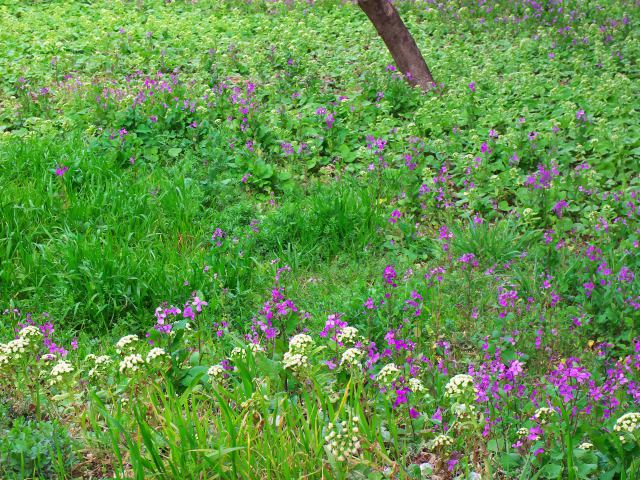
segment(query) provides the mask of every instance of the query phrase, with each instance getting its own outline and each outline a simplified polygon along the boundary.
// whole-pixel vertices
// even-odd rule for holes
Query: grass
[[[174,1],[27,3],[7,0],[0,7],[0,237],[0,473],[7,478],[360,478],[546,478],[551,479],[638,478],[639,428],[618,436],[621,421],[638,411],[639,235],[638,217],[640,134],[637,118],[638,8],[632,1],[578,2],[547,3],[403,2],[395,2],[441,86],[423,95],[392,72],[390,55],[362,13],[350,2]],[[58,427],[58,452],[41,437],[50,424]],[[2,434],[11,432],[27,440],[2,444]],[[119,337],[139,335],[130,346],[116,346]],[[24,333],[24,323],[41,326],[40,333]],[[164,349],[157,359],[147,357],[154,347]],[[26,335],[24,352],[14,341]]]

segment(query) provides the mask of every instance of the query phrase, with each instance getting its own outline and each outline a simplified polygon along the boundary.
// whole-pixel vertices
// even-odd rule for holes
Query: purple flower
[[[62,177],[69,169],[69,167],[67,166],[62,165],[58,165],[55,172],[55,175],[58,176]]]
[[[563,212],[563,211],[568,205],[568,203],[564,200],[560,200],[552,207],[552,211],[559,217],[557,218],[562,218]]]
[[[384,271],[383,276],[384,279],[387,284],[396,287],[397,285],[398,284],[394,283],[394,279],[397,277],[397,273],[392,265],[387,265]]]
[[[402,214],[399,210],[396,209],[392,211],[391,216],[388,220],[390,224],[391,223],[393,224],[397,223],[398,219],[401,218]]]
[[[470,82],[468,85],[468,87],[471,91],[475,93],[476,89],[476,85],[475,82]]]

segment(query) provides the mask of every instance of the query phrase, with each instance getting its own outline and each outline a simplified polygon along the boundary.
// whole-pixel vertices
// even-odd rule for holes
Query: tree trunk
[[[383,40],[392,56],[398,69],[404,74],[408,82],[412,85],[416,85],[425,90],[432,89],[435,85],[432,75],[413,38],[390,0],[357,0],[359,6],[364,12],[375,27],[379,35]]]

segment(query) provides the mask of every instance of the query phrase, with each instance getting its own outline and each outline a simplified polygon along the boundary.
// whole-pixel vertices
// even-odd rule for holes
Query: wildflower
[[[565,200],[560,200],[552,207],[552,211],[559,217],[557,218],[562,218],[564,209],[567,208],[568,204]]]
[[[0,353],[0,367],[2,367],[8,365],[10,362],[10,358],[9,356],[2,353]],[[2,351],[1,349],[0,352]]]
[[[41,361],[46,363],[55,361],[56,359],[56,355],[51,353],[46,353],[48,354],[44,354],[40,359]]]
[[[398,286],[397,285],[393,280],[397,277],[397,273],[392,265],[387,265],[384,270],[383,277],[386,283],[393,286],[394,287]]]
[[[130,354],[121,361],[119,365],[119,369],[120,373],[132,374],[136,372],[140,369],[140,366],[144,364],[144,360],[140,354]]]
[[[622,443],[626,443],[630,434],[633,434],[640,426],[640,413],[636,412],[630,412],[617,419],[613,430],[620,433],[619,438]]]
[[[93,366],[88,373],[89,377],[93,378],[97,377],[102,376],[107,373],[107,368],[113,361],[110,356],[105,355],[97,356],[91,354],[84,358],[87,361],[93,361]]]
[[[55,174],[57,176],[61,177],[69,170],[69,166],[59,165],[56,167]]]
[[[533,416],[535,420],[537,420],[539,424],[543,425],[547,423],[556,413],[554,409],[548,407],[541,407],[536,410]]]
[[[364,352],[357,348],[348,348],[342,355],[340,365],[355,365],[359,364],[360,360],[362,357]]]
[[[592,450],[594,446],[591,443],[587,442],[582,442],[577,448],[581,450]]]
[[[304,355],[309,353],[311,348],[313,344],[313,339],[309,335],[305,334],[298,334],[291,338],[289,342],[289,351],[293,354],[302,354]]]
[[[152,363],[157,359],[162,357],[166,357],[167,355],[166,351],[162,348],[157,347],[150,350],[146,357],[146,362],[150,364],[151,363]]]
[[[391,215],[389,219],[388,218],[388,222],[393,224],[397,223],[398,219],[401,218],[402,214],[399,210],[395,209],[391,212]]]
[[[471,82],[468,84],[468,88],[472,91],[471,92],[475,93],[476,89],[476,85],[475,82]]]
[[[449,397],[460,398],[474,391],[474,382],[473,377],[467,374],[458,374],[451,378],[445,387],[445,394]]]
[[[443,434],[438,434],[429,444],[431,449],[444,448],[453,445],[453,440],[450,436]]]
[[[426,391],[426,389],[423,384],[421,380],[417,378],[410,378],[409,381],[409,385],[412,392],[417,393],[421,393]]]
[[[18,334],[19,337],[24,339],[35,338],[39,338],[43,336],[42,333],[38,327],[31,325],[24,327]]]
[[[20,358],[27,350],[30,346],[30,342],[28,338],[20,338],[13,340],[4,345],[3,349],[6,354],[11,354],[16,358]]]
[[[452,410],[455,416],[461,420],[467,420],[471,418],[476,412],[475,406],[462,403],[457,403],[452,406]]]
[[[361,443],[359,437],[359,429],[357,425],[359,418],[355,417],[349,421],[345,421],[333,423],[329,423],[326,428],[324,440],[325,440],[325,447],[329,453],[339,461],[344,461],[348,458],[357,456],[361,447]]]
[[[341,344],[350,345],[354,344],[357,340],[358,332],[357,328],[349,326],[345,326],[336,336],[337,341],[341,343]]]
[[[50,377],[51,377],[49,381],[50,385],[55,385],[61,383],[68,378],[68,374],[72,373],[74,371],[74,367],[68,362],[64,361],[59,361],[52,369],[50,373]]]
[[[382,368],[376,377],[376,381],[386,388],[388,388],[396,381],[400,374],[400,371],[397,366],[393,363],[389,363]]]
[[[230,357],[235,360],[245,360],[247,355],[246,350],[242,348],[238,347],[234,347],[230,353]]]
[[[123,354],[132,352],[135,346],[134,344],[138,341],[138,335],[128,335],[121,338],[116,344],[116,350],[118,354]]]
[[[225,377],[225,372],[224,368],[220,365],[213,365],[208,369],[207,373],[212,382],[221,382]]]
[[[285,352],[283,359],[283,365],[285,369],[289,369],[296,373],[301,373],[305,369],[310,367],[309,361],[307,356],[299,353]]]

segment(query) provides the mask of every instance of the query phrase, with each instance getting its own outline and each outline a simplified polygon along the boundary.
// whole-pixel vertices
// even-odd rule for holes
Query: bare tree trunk
[[[392,56],[399,70],[403,73],[410,84],[419,86],[426,91],[435,85],[432,75],[413,38],[390,0],[357,0],[359,6],[368,17],[375,27],[379,35],[383,40]]]

